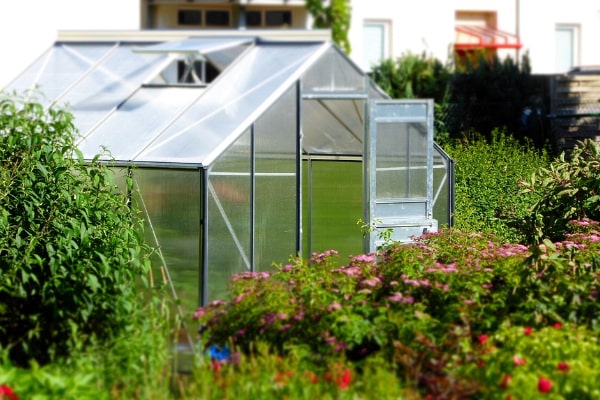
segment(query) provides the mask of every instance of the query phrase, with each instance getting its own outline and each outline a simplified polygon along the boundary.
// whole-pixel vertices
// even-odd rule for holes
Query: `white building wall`
[[[100,29],[140,29],[140,9],[139,0],[0,0],[0,47],[2,54],[0,65],[0,89],[5,86],[55,42],[58,30],[83,29],[87,30]]]

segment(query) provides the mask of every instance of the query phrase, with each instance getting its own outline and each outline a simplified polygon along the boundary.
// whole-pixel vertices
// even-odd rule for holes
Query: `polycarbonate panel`
[[[357,100],[343,99],[338,100],[324,99],[304,99],[302,116],[303,124],[303,152],[309,154],[361,155],[363,151],[364,129],[364,100]]]
[[[415,198],[427,196],[427,151],[428,145],[426,124],[414,123],[377,123],[376,164],[376,199],[399,198]]]
[[[253,38],[219,38],[213,37],[195,38],[191,37],[184,40],[176,41],[170,41],[148,46],[139,46],[135,48],[135,52],[140,53],[157,53],[161,54],[174,53],[189,53],[204,54],[226,50],[226,49],[242,45],[248,45],[256,40]]]
[[[133,170],[133,176],[141,196],[134,199],[138,209],[144,214],[146,222],[145,229],[146,242],[153,246],[159,246],[166,265],[166,271],[161,271],[162,261],[156,252],[152,259],[152,278],[154,286],[164,286],[169,289],[166,272],[173,282],[177,298],[180,302],[184,318],[190,316],[198,306],[200,301],[200,211],[202,206],[200,192],[201,175],[199,170],[149,169],[138,168]],[[156,236],[158,243],[154,242]]]
[[[113,48],[115,44],[71,44],[57,43],[13,81],[6,89],[20,93],[34,88],[43,95],[36,100],[45,105],[57,100],[63,93],[95,66],[97,62]]]
[[[293,86],[264,113],[255,124],[255,218],[254,234],[255,270],[273,270],[273,262],[284,263],[297,252],[296,243],[298,225],[297,216],[297,174],[296,170],[297,150],[297,123],[296,119],[297,97],[296,86]]]
[[[137,158],[141,161],[157,161],[193,163],[208,165],[276,99],[291,85],[298,79],[303,67],[320,48],[321,44],[299,45],[272,44],[253,48],[244,54],[241,59],[221,74],[217,80],[218,84],[211,85],[201,98],[152,145]]]
[[[70,89],[63,101],[69,104],[75,118],[75,122],[79,131],[83,135],[110,112],[115,109],[153,75],[161,63],[166,59],[166,55],[133,54],[131,45],[122,45],[105,58],[83,79]]]
[[[452,187],[453,183],[453,165],[449,156],[438,146],[434,144],[433,161],[433,218],[438,220],[439,226],[451,226],[451,214],[453,211]]]
[[[167,128],[202,92],[197,89],[182,87],[146,87],[140,89],[103,123],[79,144],[79,148],[86,158],[91,158],[96,154],[100,153],[102,147],[107,147],[113,158],[118,161],[127,161],[135,159],[135,156],[152,143],[162,130]],[[135,119],[135,125],[130,122]]]
[[[302,77],[302,89],[304,94],[320,94],[333,92],[349,94],[365,94],[366,90],[365,85],[366,81],[364,73],[358,68],[338,49],[334,47],[330,47],[327,51]]]
[[[340,254],[340,260],[347,260],[347,255],[356,255],[361,253],[363,233],[358,222],[362,217],[362,163],[358,161],[320,161],[312,160],[303,162],[303,256],[310,257],[311,252],[320,252],[331,249],[337,250]]]
[[[208,301],[227,297],[227,287],[232,276],[237,273],[250,270],[252,257],[251,248],[251,136],[249,129],[218,159],[208,173],[208,214],[207,218],[208,230],[207,236],[208,276]]]
[[[205,55],[208,60],[218,69],[221,71],[226,68],[245,51],[249,48],[247,44],[242,44],[244,45],[240,45],[224,49],[217,51],[211,52]]]

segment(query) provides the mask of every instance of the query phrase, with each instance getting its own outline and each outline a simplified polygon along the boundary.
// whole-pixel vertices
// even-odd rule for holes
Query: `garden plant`
[[[141,290],[151,249],[142,242],[141,223],[127,203],[134,199],[113,186],[111,168],[100,162],[83,163],[74,146],[76,133],[67,111],[4,98],[0,118],[2,165],[0,187],[0,399],[229,399],[250,398],[273,399],[594,399],[600,397],[600,382],[595,378],[600,365],[600,312],[598,302],[600,267],[600,226],[597,213],[600,151],[594,141],[583,142],[573,151],[554,160],[499,134],[493,142],[463,141],[448,144],[457,165],[457,212],[464,210],[456,227],[417,237],[409,244],[388,243],[375,253],[340,256],[336,250],[324,250],[260,272],[241,273],[232,278],[227,296],[198,309],[189,321],[199,327],[197,363],[183,375],[173,368],[170,335],[176,329],[167,298],[159,291]],[[504,197],[496,197],[483,186],[495,186]]]

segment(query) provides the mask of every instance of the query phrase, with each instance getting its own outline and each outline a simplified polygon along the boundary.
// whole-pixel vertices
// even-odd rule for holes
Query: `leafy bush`
[[[452,231],[426,234],[412,244],[392,245],[379,255],[363,255],[352,257],[348,264],[341,265],[334,251],[315,254],[308,263],[297,260],[272,272],[246,273],[236,276],[231,285],[231,300],[214,302],[198,310],[195,316],[204,326],[203,344],[228,344],[248,355],[260,344],[266,343],[270,352],[289,357],[301,348],[307,367],[316,368],[333,359],[349,360],[360,378],[360,365],[378,358],[398,375],[398,383],[407,390],[413,389],[433,398],[479,398],[497,386],[504,363],[491,358],[504,359],[508,356],[499,349],[496,356],[483,343],[497,336],[512,340],[505,332],[513,326],[527,327],[529,332],[552,326],[575,324],[597,334],[600,327],[597,300],[600,271],[600,234],[594,221],[571,222],[573,233],[564,241],[529,248],[519,244],[503,244],[490,235]],[[553,345],[539,346],[538,353],[549,352],[561,342],[555,334],[548,339]],[[579,358],[583,368],[592,368],[596,361]],[[550,362],[537,371],[546,371],[558,356],[549,355]],[[569,394],[569,386],[562,386],[561,391]],[[500,364],[487,370],[486,363]],[[554,375],[545,374],[548,379],[555,379]]]
[[[403,55],[396,60],[388,59],[384,60],[378,65],[374,66],[371,76],[374,81],[392,98],[432,98],[438,103],[443,102],[447,94],[448,86],[451,78],[449,69],[438,60],[424,53],[419,55],[408,53]]]
[[[109,169],[95,160],[90,164],[85,163],[75,147],[75,132],[70,114],[62,109],[50,108],[47,112],[41,104],[2,97],[0,104],[0,256],[0,346],[10,349],[10,357],[17,365],[28,365],[30,358],[42,364],[69,353],[70,348],[95,338],[108,340],[128,325],[131,312],[136,306],[136,281],[146,269],[143,240],[139,233],[141,225],[129,209],[126,196],[115,189]]]
[[[530,216],[531,208],[536,200],[535,194],[519,191],[518,182],[524,177],[529,176],[539,169],[548,165],[549,157],[546,152],[536,150],[531,146],[521,144],[515,139],[507,135],[501,130],[495,130],[490,141],[480,137],[470,140],[451,140],[443,148],[455,161],[455,227],[469,232],[491,232],[501,240],[514,243],[525,240],[526,236],[521,230],[521,224],[514,223]]]
[[[543,238],[547,237],[553,240],[562,240],[567,231],[569,221],[587,218],[600,221],[600,146],[592,140],[588,139],[578,144],[569,154],[563,153],[546,168],[541,168],[533,173],[525,175],[530,177],[519,181],[521,189],[519,195],[532,197],[535,201],[527,215],[521,221],[520,226],[527,235],[528,240],[533,243],[539,243]]]

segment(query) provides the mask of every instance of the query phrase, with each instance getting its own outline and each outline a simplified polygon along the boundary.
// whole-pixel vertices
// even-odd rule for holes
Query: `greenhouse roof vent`
[[[205,86],[212,81],[245,50],[251,45],[256,42],[256,38],[251,37],[239,38],[190,38],[183,40],[166,42],[158,44],[137,47],[132,51],[142,54],[168,54],[167,63],[153,79],[146,83],[147,86],[177,86],[182,85]]]

